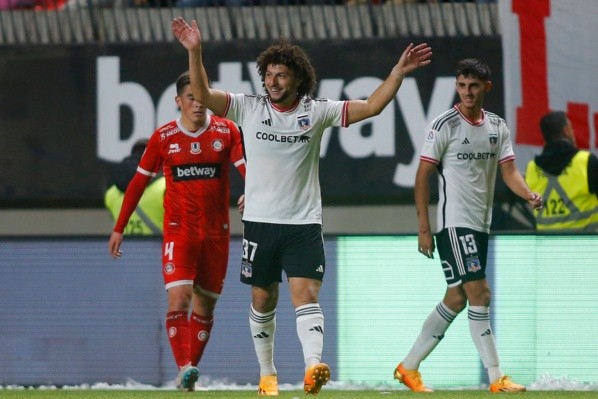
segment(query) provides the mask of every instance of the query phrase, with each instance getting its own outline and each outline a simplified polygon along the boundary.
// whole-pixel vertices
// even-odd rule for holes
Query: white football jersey
[[[474,124],[462,115],[456,106],[433,120],[427,129],[426,136],[419,160],[433,163],[437,165],[439,184],[439,200],[437,210],[437,232],[448,227],[466,227],[477,231],[489,233],[492,217],[492,208],[498,165],[515,158],[510,139],[510,132],[504,120],[495,114],[483,110],[482,122]]]
[[[234,121],[241,127],[244,144],[246,161],[245,206],[242,220],[258,222],[282,224],[303,224],[322,223],[322,209],[319,179],[319,158],[321,138],[325,129],[332,126],[347,126],[347,102],[302,97],[295,107],[289,110],[283,111],[270,102],[266,95],[228,94],[228,102],[225,116]]]

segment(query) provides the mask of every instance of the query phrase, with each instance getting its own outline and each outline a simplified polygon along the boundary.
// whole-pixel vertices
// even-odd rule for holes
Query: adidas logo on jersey
[[[470,144],[469,140],[466,138],[462,141],[462,144]]]
[[[270,120],[268,117],[268,119],[261,121],[261,123],[268,126],[272,126],[271,118]]]
[[[324,270],[322,265],[320,265],[315,271],[320,273],[324,273]]]

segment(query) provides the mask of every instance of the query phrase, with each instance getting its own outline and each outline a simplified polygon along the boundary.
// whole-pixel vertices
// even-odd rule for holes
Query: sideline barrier
[[[2,306],[0,310],[0,385],[74,385],[104,382],[117,385],[130,378],[141,383],[160,386],[175,379],[175,368],[163,325],[166,299],[160,275],[160,241],[155,239],[126,239],[123,258],[115,262],[106,254],[107,237],[93,238],[1,238],[0,243]],[[491,315],[503,370],[519,382],[528,385],[547,375],[594,383],[598,374],[598,347],[595,342],[598,271],[594,264],[598,254],[598,235],[502,235],[491,237],[489,276],[494,296]],[[333,381],[351,381],[402,388],[391,380],[393,370],[416,337],[425,318],[441,298],[445,287],[438,259],[429,260],[415,251],[417,236],[325,236],[327,258],[326,275],[320,299],[326,320],[324,360],[331,365]],[[256,385],[259,372],[248,330],[249,288],[238,281],[241,242],[237,236],[232,240],[227,281],[217,309],[213,333],[200,368],[203,376],[232,383]],[[458,317],[435,352],[423,364],[421,370],[428,384],[437,388],[476,387],[487,382],[469,334],[466,313]],[[284,281],[281,286],[275,354],[280,383],[299,383],[303,377],[303,360],[295,329],[294,316]]]

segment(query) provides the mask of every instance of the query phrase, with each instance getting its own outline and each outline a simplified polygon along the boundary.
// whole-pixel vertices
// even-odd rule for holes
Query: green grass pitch
[[[232,399],[254,399],[261,398],[253,391],[228,391],[230,390],[185,392],[158,390],[101,390],[79,389],[0,389],[0,398],[5,399],[44,399],[148,399],[176,398],[187,399],[195,398]],[[420,394],[407,391],[378,391],[374,390],[364,391],[328,390],[324,387],[316,399],[401,399],[405,398],[446,399],[464,399],[495,398],[504,396],[525,399],[598,399],[598,391],[529,391],[524,393],[510,394],[493,394],[487,391],[466,390],[462,391],[437,391],[433,393]],[[305,395],[302,391],[280,391],[279,399],[297,399],[314,397]]]

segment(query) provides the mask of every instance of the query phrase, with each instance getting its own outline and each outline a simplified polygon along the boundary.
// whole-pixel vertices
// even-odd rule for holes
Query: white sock
[[[260,367],[260,376],[277,374],[273,360],[274,344],[274,340],[276,328],[276,310],[265,313],[257,312],[251,305],[249,316],[249,324],[257,357]]]
[[[499,361],[494,336],[490,324],[489,307],[483,306],[468,306],[468,315],[470,332],[484,366],[487,370],[490,383],[503,376],[499,366]]]
[[[319,303],[313,303],[300,306],[295,309],[296,315],[297,334],[301,343],[303,352],[306,369],[316,364],[320,363],[323,350],[324,328],[324,317],[321,309]]]
[[[447,330],[457,314],[446,306],[442,301],[436,307],[429,315],[423,324],[422,329],[412,348],[403,361],[403,365],[406,369],[413,370],[419,369],[420,364],[434,349],[442,339]]]

